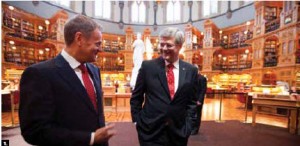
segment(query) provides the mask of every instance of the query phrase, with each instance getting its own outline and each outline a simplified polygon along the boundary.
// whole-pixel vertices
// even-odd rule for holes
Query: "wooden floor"
[[[245,113],[244,104],[239,102],[235,97],[227,97],[223,99],[221,116],[221,120],[235,120],[244,121],[245,119]],[[127,103],[122,107],[118,107],[118,112],[113,109],[109,107],[105,107],[105,113],[106,121],[109,122],[127,122],[131,121],[131,117],[129,103]],[[213,121],[219,119],[219,117],[220,103],[218,98],[206,98],[205,101],[202,112],[202,120],[207,121]],[[287,117],[262,114],[258,114],[256,117],[256,122],[258,123],[276,126],[281,127],[287,127],[288,119]],[[2,126],[7,126],[11,125],[11,112],[2,112]],[[251,110],[248,110],[247,115],[248,113],[247,120],[248,123],[252,122],[252,114]],[[18,118],[18,114],[17,110],[14,114],[15,119],[15,123],[17,126],[19,122]],[[128,100],[125,102],[129,102]]]

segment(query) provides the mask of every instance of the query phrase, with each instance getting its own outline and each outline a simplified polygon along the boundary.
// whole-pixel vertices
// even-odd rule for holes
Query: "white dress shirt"
[[[174,94],[175,94],[178,88],[179,80],[179,58],[178,60],[173,63],[172,63],[174,66],[173,70],[175,83],[175,87]],[[170,63],[166,61],[165,60],[166,69],[168,64],[169,66]],[[167,76],[167,73],[166,74]]]
[[[73,57],[69,54],[63,49],[61,53],[61,54],[63,57],[69,64],[74,71],[84,87],[84,84],[82,76],[82,72],[79,68],[79,67],[81,63],[79,62]],[[94,137],[95,133],[93,132],[92,131],[91,136],[90,145],[93,145],[94,143]],[[91,78],[89,74],[89,77],[92,82],[93,86],[95,85],[94,84],[92,79]],[[95,86],[94,88],[94,92],[95,90]]]

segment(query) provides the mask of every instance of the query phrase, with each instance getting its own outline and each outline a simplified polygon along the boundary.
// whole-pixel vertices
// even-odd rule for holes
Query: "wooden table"
[[[131,98],[131,93],[117,93],[115,94],[116,100],[115,104],[116,102],[116,106],[115,110],[117,113],[118,103],[118,99],[121,98],[125,99],[124,101],[124,105],[126,105],[126,99],[129,99]]]
[[[283,95],[277,96],[279,95],[270,95],[258,94],[255,96],[253,96],[252,101],[253,107],[252,112],[252,126],[255,126],[256,124],[256,116],[258,107],[262,106],[265,107],[271,107],[287,109],[289,111],[288,120],[288,129],[290,133],[300,135],[300,101],[292,100],[294,99],[289,99],[290,96],[288,95],[287,94],[285,98]]]

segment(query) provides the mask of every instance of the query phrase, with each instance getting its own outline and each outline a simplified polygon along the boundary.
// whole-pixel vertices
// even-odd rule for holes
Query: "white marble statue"
[[[141,39],[141,34],[139,33],[137,33],[137,39],[134,41],[133,46],[134,49],[133,54],[133,61],[134,67],[132,71],[132,74],[130,84],[131,88],[134,89],[138,72],[141,66],[142,62],[144,59],[143,60],[143,55],[145,51],[145,47],[144,43]]]

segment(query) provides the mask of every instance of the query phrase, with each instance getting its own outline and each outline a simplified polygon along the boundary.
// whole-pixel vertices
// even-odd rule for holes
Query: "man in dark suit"
[[[207,81],[206,77],[202,76],[204,75],[199,74],[198,77],[198,83],[199,81],[198,89],[198,93],[197,110],[195,121],[195,125],[193,126],[192,135],[194,135],[198,134],[199,129],[201,125],[202,108],[203,108],[204,101],[205,95],[207,88]]]
[[[134,89],[130,100],[132,119],[136,125],[139,141],[141,146],[185,146],[191,133],[193,122],[193,116],[195,116],[196,109],[196,102],[197,98],[196,93],[198,81],[197,83],[197,68],[196,68],[190,64],[179,59],[179,52],[184,41],[184,36],[183,32],[176,28],[167,28],[160,32],[159,39],[159,46],[161,53],[161,57],[153,60],[143,62],[138,75],[135,88]]]
[[[66,47],[56,58],[30,66],[26,69],[22,75],[20,86],[20,107],[19,112],[21,132],[25,140],[29,143],[34,145],[49,146],[87,146],[91,145],[104,146],[108,145],[108,139],[115,134],[112,125],[105,126],[105,123],[102,99],[103,94],[101,85],[100,70],[89,62],[94,62],[96,58],[97,53],[101,50],[102,36],[99,25],[89,18],[82,15],[79,15],[74,18],[69,20],[65,25],[64,32]]]

